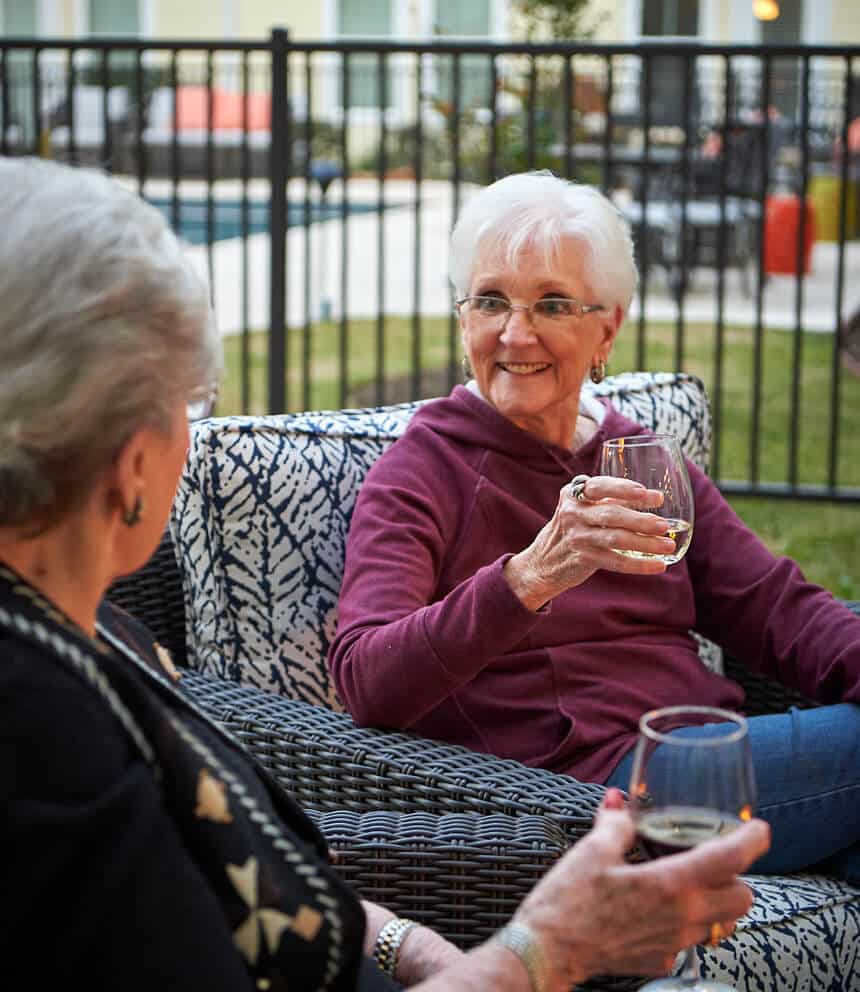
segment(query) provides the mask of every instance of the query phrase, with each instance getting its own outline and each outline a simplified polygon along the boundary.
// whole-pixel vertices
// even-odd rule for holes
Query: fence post
[[[271,93],[272,105],[270,158],[269,162],[270,196],[269,226],[270,232],[270,321],[268,351],[268,413],[285,412],[287,408],[285,383],[287,351],[286,344],[287,185],[289,174],[289,113],[287,83],[287,52],[289,40],[288,31],[283,28],[273,28],[271,35]]]

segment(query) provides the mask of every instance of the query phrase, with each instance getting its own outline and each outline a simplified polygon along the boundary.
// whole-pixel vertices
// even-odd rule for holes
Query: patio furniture
[[[170,87],[159,87],[153,91],[147,109],[141,140],[146,157],[147,171],[152,176],[167,177],[172,175],[175,161],[176,175],[181,178],[203,178],[208,176],[210,159],[213,179],[238,178],[243,175],[243,162],[247,154],[249,179],[269,177],[269,158],[271,143],[271,95],[267,92],[244,93],[199,85],[179,85],[175,91]],[[293,142],[292,157],[294,162],[301,161],[303,142]],[[133,152],[137,144],[137,136],[130,136],[128,149]]]
[[[346,535],[357,490],[373,460],[401,434],[418,403],[360,411],[333,411],[281,416],[217,418],[194,425],[189,459],[174,506],[169,533],[151,562],[139,574],[115,584],[109,597],[144,620],[186,670],[179,685],[204,709],[236,735],[317,820],[335,852],[337,868],[366,896],[429,924],[466,948],[484,939],[503,923],[548,865],[588,829],[604,787],[409,734],[357,728],[341,709],[323,660],[334,630]],[[800,875],[790,878],[752,878],[758,901],[732,941],[700,952],[708,973],[735,982],[741,992],[786,986],[814,990],[860,988],[851,971],[860,935],[860,892],[822,876]],[[706,466],[710,442],[710,420],[703,387],[695,377],[682,374],[616,375],[593,389],[639,422],[677,434],[690,458]],[[750,708],[768,711],[804,700],[754,677],[747,680]],[[595,980],[593,988],[636,987],[625,980]],[[707,644],[702,648],[708,664],[720,664],[719,652]]]

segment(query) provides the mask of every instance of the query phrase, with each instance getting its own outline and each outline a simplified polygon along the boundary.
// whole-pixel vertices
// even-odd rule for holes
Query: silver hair
[[[638,278],[629,226],[612,202],[594,187],[562,179],[545,170],[510,175],[478,191],[467,200],[451,235],[448,272],[458,298],[468,295],[476,257],[481,249],[503,250],[510,264],[515,267],[524,249],[540,250],[549,266],[557,256],[562,239],[574,238],[582,245],[586,264],[586,277],[598,301],[608,308],[619,306],[626,315],[636,289]]]
[[[177,402],[218,379],[221,351],[206,287],[158,210],[102,174],[36,159],[0,159],[0,513],[0,526],[46,526],[86,496],[92,483],[136,430],[149,425],[167,433]]]

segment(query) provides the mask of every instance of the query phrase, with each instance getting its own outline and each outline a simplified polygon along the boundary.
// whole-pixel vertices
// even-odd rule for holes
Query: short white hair
[[[191,264],[159,211],[102,174],[32,158],[0,158],[0,526],[47,526],[84,497],[95,480],[137,428],[150,425],[167,433],[177,402],[218,378],[222,356],[205,282]]]
[[[476,257],[482,249],[502,250],[512,266],[516,265],[522,252],[528,249],[542,251],[549,265],[558,255],[562,239],[574,238],[582,245],[586,264],[586,277],[599,302],[612,310],[618,305],[626,315],[636,289],[638,277],[629,225],[612,202],[598,190],[590,186],[562,179],[545,170],[509,175],[476,192],[467,200],[451,235],[449,262],[449,275],[458,298],[468,295]]]

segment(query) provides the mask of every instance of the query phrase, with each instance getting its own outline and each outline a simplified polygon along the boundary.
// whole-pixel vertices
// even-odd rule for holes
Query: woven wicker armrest
[[[572,778],[406,733],[356,728],[349,716],[249,687],[185,671],[180,685],[210,716],[227,727],[288,790],[304,808],[322,811],[374,811],[535,815],[549,817],[572,842],[587,832],[604,792],[603,786],[581,783]]]
[[[562,830],[546,816],[460,813],[326,812],[311,811],[310,815],[328,839],[336,869],[361,896],[429,926],[465,950],[484,941],[506,923],[546,870],[566,851],[570,843]],[[641,987],[642,977],[597,977],[580,988],[624,992]]]
[[[545,816],[464,813],[326,812],[310,811],[310,815],[328,839],[337,871],[365,898],[373,900],[401,915],[408,916],[436,929],[463,948],[486,940],[495,930],[504,925],[539,878],[570,845],[562,830]]]

